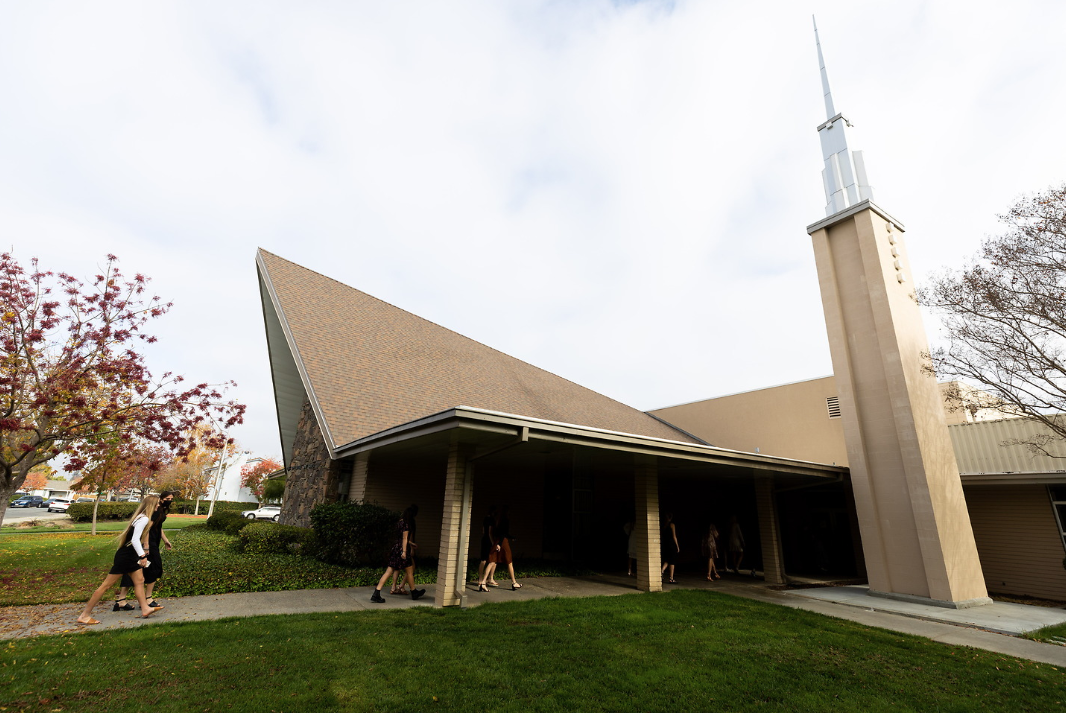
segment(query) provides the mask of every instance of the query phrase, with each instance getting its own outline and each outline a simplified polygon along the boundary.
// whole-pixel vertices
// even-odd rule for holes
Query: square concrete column
[[[786,583],[773,480],[772,475],[760,472],[755,472],[755,492],[758,515],[764,575],[765,581],[770,584],[782,584]]]
[[[473,467],[468,460],[474,448],[466,444],[451,443],[447,463],[440,542],[438,573],[435,600],[436,607],[462,606],[467,574],[469,529],[472,493]]]
[[[356,454],[354,461],[352,474],[348,492],[348,501],[355,502],[360,502],[364,501],[365,497],[368,473],[368,467],[370,452],[366,451]]]
[[[654,592],[662,591],[660,536],[658,479],[657,463],[654,456],[636,455],[634,477],[635,483],[635,525],[637,536],[637,588],[643,591]]]

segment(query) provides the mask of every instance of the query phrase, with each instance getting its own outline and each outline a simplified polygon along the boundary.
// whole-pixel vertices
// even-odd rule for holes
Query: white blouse
[[[142,535],[145,528],[150,522],[148,517],[142,514],[134,520],[131,542],[132,545],[139,556],[144,556],[146,553],[143,547],[141,540]]]

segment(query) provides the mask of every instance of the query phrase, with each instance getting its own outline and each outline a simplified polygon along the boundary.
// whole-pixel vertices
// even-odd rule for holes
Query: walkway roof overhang
[[[369,451],[395,453],[409,448],[420,449],[442,447],[455,440],[475,446],[473,458],[478,459],[506,450],[513,452],[550,445],[581,447],[621,454],[647,455],[695,466],[703,465],[745,470],[751,474],[757,471],[790,476],[797,482],[838,482],[849,470],[845,467],[804,461],[611,431],[578,425],[556,422],[464,406],[459,406],[357,440],[339,447],[335,454],[339,458]]]

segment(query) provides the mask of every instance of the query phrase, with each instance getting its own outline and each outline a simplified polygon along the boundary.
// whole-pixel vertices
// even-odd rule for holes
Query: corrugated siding
[[[1041,485],[987,485],[983,486],[963,486],[987,587],[990,592],[1029,596],[1066,601],[1066,570],[1062,564],[1066,555],[1046,487]]]
[[[1002,442],[1014,439],[1024,439],[1036,434],[1051,434],[1049,430],[1039,423],[1025,419],[1016,418],[991,421],[950,425],[949,430],[958,463],[960,473],[1043,473],[1066,472],[1066,458],[1054,458],[1033,452],[1024,445],[1003,446]],[[1066,443],[1055,446],[1054,451],[1066,456]]]

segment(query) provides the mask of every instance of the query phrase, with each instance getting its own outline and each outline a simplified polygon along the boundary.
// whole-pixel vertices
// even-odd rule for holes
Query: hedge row
[[[244,528],[255,521],[243,517],[239,512],[229,511],[223,511],[213,514],[206,522],[208,527],[215,530],[221,530],[231,535],[236,535]]]
[[[386,561],[388,552],[395,540],[395,530],[400,514],[377,505],[348,502],[337,502],[317,505],[311,512],[311,524],[317,539],[317,557],[325,562],[353,567],[364,566],[380,566]]]
[[[97,515],[98,521],[111,520],[125,520],[130,518],[140,503],[122,502],[100,502]],[[94,503],[72,503],[66,512],[73,522],[86,522],[92,520]],[[238,512],[258,508],[258,503],[226,501],[217,501],[215,505],[215,513],[228,512]],[[170,514],[192,514],[195,509],[195,501],[175,501],[171,504]],[[210,507],[210,501],[201,501],[200,513],[205,515]]]
[[[246,554],[286,554],[309,555],[317,554],[319,549],[315,532],[309,528],[276,524],[271,522],[248,522],[250,523],[239,531],[238,550]]]

